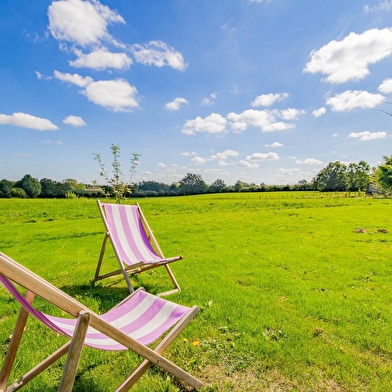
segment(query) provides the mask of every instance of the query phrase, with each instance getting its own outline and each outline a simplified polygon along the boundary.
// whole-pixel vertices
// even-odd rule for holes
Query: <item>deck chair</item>
[[[131,294],[133,290],[129,275],[135,274],[161,266],[165,267],[175,287],[173,290],[158,294],[160,297],[180,291],[180,287],[175,278],[168,264],[183,258],[179,256],[169,258],[165,258],[138,204],[134,205],[126,205],[102,203],[98,200],[97,202],[106,230],[93,282],[113,276],[118,275],[122,273]],[[106,247],[107,241],[109,238],[121,269],[100,275],[100,271]]]
[[[162,352],[174,340],[200,309],[196,306],[189,308],[150,294],[141,289],[137,290],[107,313],[98,315],[65,293],[7,256],[0,252],[0,281],[22,306],[0,373],[0,392],[13,392],[24,386],[62,356],[68,353],[58,391],[67,392],[72,390],[83,345],[103,350],[132,350],[143,358],[142,362],[115,391],[127,391],[153,363],[196,389],[202,386],[201,382],[162,356]],[[29,371],[17,381],[7,387],[8,381],[29,313],[55,332],[72,338],[68,342]],[[31,305],[35,294],[68,314],[72,318],[59,318],[42,313]],[[165,334],[154,350],[146,346]],[[17,288],[23,286],[27,291],[24,297]]]

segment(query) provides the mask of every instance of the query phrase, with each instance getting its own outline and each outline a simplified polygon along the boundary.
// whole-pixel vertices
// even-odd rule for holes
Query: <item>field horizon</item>
[[[332,194],[282,192],[278,193],[215,194],[166,198],[128,199],[125,203],[139,203],[166,257],[182,254],[185,260],[175,262],[171,267],[183,291],[167,298],[186,305],[199,305],[202,310],[164,355],[206,383],[202,391],[384,391],[391,388],[392,364],[392,295],[391,272],[392,227],[388,213],[392,200]],[[119,277],[91,284],[104,235],[104,229],[95,200],[81,199],[0,199],[0,250],[98,312],[103,312],[127,295],[126,283]],[[74,391],[106,391],[114,388],[138,360],[137,355],[118,353],[109,355],[84,348]],[[34,320],[29,320],[18,363],[15,379],[49,349],[58,347],[63,338],[46,331]],[[18,307],[4,289],[0,286],[0,366],[16,319]],[[153,367],[131,390],[140,391],[187,391],[185,387]],[[132,277],[133,284],[155,294],[170,288],[170,282],[164,271],[158,269]],[[23,390],[30,391],[56,391],[61,374],[61,366],[55,366]],[[117,264],[109,245],[106,267]],[[37,303],[48,313],[51,308],[38,299]]]

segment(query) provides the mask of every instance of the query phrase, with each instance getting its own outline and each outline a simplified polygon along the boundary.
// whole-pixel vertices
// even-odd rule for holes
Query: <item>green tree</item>
[[[27,196],[31,198],[35,198],[40,194],[41,190],[41,185],[39,181],[31,176],[30,174],[26,174],[22,179],[16,182],[13,186],[13,187],[22,189],[26,192]]]
[[[11,193],[11,197],[26,198],[27,198],[27,195],[24,189],[16,187],[12,187],[10,191]]]
[[[209,190],[212,193],[218,193],[223,192],[225,191],[227,187],[223,179],[217,179],[210,185]]]
[[[196,194],[200,194],[205,193],[208,187],[207,185],[202,178],[200,174],[197,174],[187,173],[185,177],[180,181],[179,192],[180,194],[185,195]]]
[[[324,191],[343,191],[347,189],[347,166],[339,161],[334,161],[336,162],[331,162],[317,174],[313,181],[317,189]]]
[[[369,185],[370,177],[370,167],[368,163],[364,161],[360,161],[359,163],[350,163],[347,168],[347,176],[348,188],[350,191],[367,190]]]
[[[110,187],[116,199],[116,203],[120,203],[125,198],[126,194],[131,194],[133,189],[132,177],[135,172],[139,160],[140,154],[132,153],[130,161],[130,177],[128,181],[124,177],[121,167],[120,158],[120,146],[113,144],[111,145],[112,159],[112,173],[110,176],[106,169],[105,165],[100,154],[94,152],[94,158],[98,161],[100,168],[99,174],[104,178],[106,182]]]
[[[0,181],[0,198],[10,198],[11,196],[11,188],[13,183],[10,181],[4,179]]]
[[[381,187],[384,191],[391,192],[392,190],[392,156],[389,157],[384,155],[382,164],[379,165],[377,171],[376,175],[379,183]]]

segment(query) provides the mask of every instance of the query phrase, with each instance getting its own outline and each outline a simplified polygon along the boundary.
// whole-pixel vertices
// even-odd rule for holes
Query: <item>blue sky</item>
[[[222,178],[229,186],[240,180],[249,183],[294,184],[301,180],[311,180],[327,163],[338,160],[345,163],[365,160],[372,166],[379,164],[384,155],[391,155],[392,103],[392,56],[392,0],[346,0],[342,1],[312,0],[63,0],[57,1],[1,0],[0,27],[0,177],[16,181],[28,173],[39,179],[50,178],[59,181],[70,178],[83,182],[102,181],[94,154],[99,152],[109,169],[111,161],[110,147],[112,143],[120,145],[122,169],[127,173],[132,152],[141,154],[134,181],[156,181],[170,184],[190,173],[200,174],[207,184]]]

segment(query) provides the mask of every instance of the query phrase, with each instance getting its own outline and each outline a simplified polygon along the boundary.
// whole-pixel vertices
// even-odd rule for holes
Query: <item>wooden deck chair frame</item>
[[[165,258],[141,209],[138,203],[134,205],[121,205],[102,203],[97,199],[98,207],[106,230],[101,250],[98,261],[94,278],[91,282],[95,282],[110,277],[122,274],[123,275],[129,290],[131,294],[134,289],[130,280],[130,276],[162,266],[165,268],[175,288],[156,295],[164,296],[181,291],[180,287],[173,273],[168,264],[183,258],[182,255],[168,258]],[[119,250],[121,244],[116,235],[116,229],[109,224],[105,210],[105,206],[118,208],[122,207],[129,208],[136,208],[147,238],[155,254],[153,261],[140,258],[135,262],[135,260],[130,260],[127,255],[121,255]],[[109,238],[120,267],[119,269],[104,274],[100,274],[101,267],[105,252],[108,239]],[[124,241],[130,241],[129,235]]]
[[[26,289],[26,297],[20,296],[24,301],[24,306],[20,312],[0,374],[0,392],[9,392],[18,390],[24,386],[52,364],[64,355],[68,353],[58,391],[65,392],[72,391],[80,356],[88,327],[91,327],[128,349],[140,355],[144,360],[115,391],[128,391],[150,366],[154,364],[196,389],[200,388],[203,384],[198,380],[182,369],[162,356],[161,354],[191,320],[200,309],[196,306],[190,308],[165,336],[153,350],[124,333],[109,323],[80,303],[62,291],[7,256],[0,252],[0,277],[2,281],[10,284],[15,283]],[[78,320],[71,340],[29,371],[16,382],[7,387],[8,380],[13,366],[29,312],[28,306],[36,295]],[[143,289],[138,289],[118,305],[119,306],[127,301]],[[147,293],[145,294],[157,298],[159,298]],[[170,302],[163,299],[158,299],[161,301]]]

